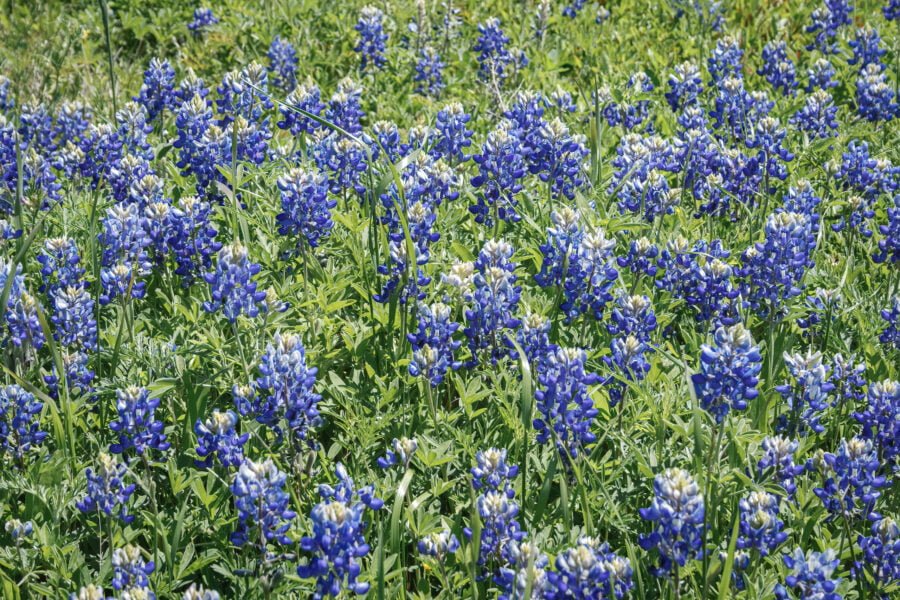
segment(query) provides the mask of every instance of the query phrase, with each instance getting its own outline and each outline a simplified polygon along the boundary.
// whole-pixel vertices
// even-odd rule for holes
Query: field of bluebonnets
[[[678,598],[877,599],[900,595],[900,205],[899,2],[829,0],[816,4],[770,1],[540,1],[216,2],[7,2],[0,44],[0,290],[3,385],[0,390],[0,588],[5,598],[377,598]]]

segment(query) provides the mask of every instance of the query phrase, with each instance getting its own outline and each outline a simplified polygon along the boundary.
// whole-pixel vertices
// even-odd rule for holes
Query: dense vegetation
[[[28,3],[10,0],[0,18],[0,336],[3,378],[0,394],[0,587],[4,597],[145,598],[593,598],[891,598],[900,596],[900,250],[899,5],[897,0],[807,3],[691,0],[551,1],[218,2],[112,0]]]

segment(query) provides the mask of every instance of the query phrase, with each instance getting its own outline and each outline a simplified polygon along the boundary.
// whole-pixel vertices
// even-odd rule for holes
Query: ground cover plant
[[[0,589],[6,598],[531,598],[874,599],[900,597],[900,252],[899,3],[888,2],[574,1],[192,2],[83,1],[8,4],[0,19],[0,344]]]

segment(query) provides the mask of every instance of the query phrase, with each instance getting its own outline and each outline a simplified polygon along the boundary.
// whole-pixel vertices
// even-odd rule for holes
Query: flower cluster
[[[321,396],[314,392],[317,368],[307,366],[305,349],[299,336],[294,334],[276,334],[260,361],[259,368],[260,376],[249,386],[235,386],[233,393],[237,410],[243,416],[253,416],[256,421],[271,428],[279,439],[282,435],[281,422],[285,423],[294,443],[303,443],[315,449],[314,429],[322,422],[317,406]]]
[[[714,345],[702,345],[700,372],[692,375],[692,382],[697,396],[703,408],[711,413],[717,422],[721,423],[731,410],[746,410],[748,403],[758,396],[757,384],[762,365],[762,359],[759,349],[755,344],[750,333],[740,322],[730,327],[719,327],[714,334]]]
[[[657,475],[653,484],[655,496],[651,506],[640,510],[640,517],[655,524],[651,533],[639,536],[639,545],[645,550],[656,549],[659,556],[658,566],[651,571],[658,576],[666,576],[673,571],[685,566],[688,560],[701,558],[703,551],[702,545],[705,534],[705,509],[704,500],[698,485],[689,473],[681,469],[674,468]]]
[[[215,409],[211,415],[206,421],[196,420],[194,430],[198,440],[197,455],[201,458],[194,463],[201,468],[208,468],[212,466],[214,460],[217,456],[220,463],[227,467],[238,467],[244,459],[242,446],[249,440],[249,433],[237,434],[236,427],[238,420],[237,415],[231,411],[221,412]]]
[[[87,480],[87,492],[85,497],[76,503],[77,508],[84,513],[101,512],[108,516],[115,516],[126,524],[130,523],[134,520],[134,516],[128,514],[127,503],[135,489],[135,484],[126,483],[128,476],[127,464],[119,462],[113,455],[101,453],[98,457],[98,466],[96,470],[88,467],[85,472]]]
[[[354,29],[359,33],[359,40],[354,49],[360,56],[362,70],[366,70],[371,65],[379,69],[383,68],[386,64],[385,53],[385,47],[388,37],[384,30],[384,13],[378,8],[371,6],[366,6],[361,11],[359,21]]]
[[[369,588],[369,583],[358,581],[361,568],[359,560],[367,555],[370,548],[364,537],[366,525],[363,518],[366,509],[379,510],[384,503],[374,496],[371,486],[356,488],[343,465],[338,463],[336,470],[337,486],[321,485],[318,491],[322,501],[313,508],[310,516],[313,522],[311,535],[303,537],[300,542],[301,550],[313,554],[307,563],[299,565],[296,571],[301,578],[316,578],[316,588],[312,597],[316,600],[338,596],[344,589],[356,594],[365,594]]]
[[[223,246],[219,253],[215,270],[206,273],[203,278],[210,286],[211,300],[203,303],[203,308],[210,313],[222,310],[229,321],[234,322],[242,313],[252,318],[259,314],[266,293],[258,290],[253,277],[259,273],[261,265],[251,262],[247,248],[238,242]]]
[[[601,381],[596,374],[586,371],[586,354],[583,350],[572,348],[556,348],[541,365],[538,375],[539,388],[535,393],[537,408],[542,416],[534,419],[538,443],[554,442],[563,457],[575,458],[585,446],[595,441],[596,437],[591,430],[594,418],[598,413],[587,387]]]
[[[150,392],[145,388],[134,386],[130,386],[116,392],[116,408],[118,419],[110,423],[110,429],[116,434],[118,441],[110,444],[110,451],[117,454],[122,454],[132,447],[139,456],[152,449],[162,453],[170,447],[164,429],[164,423],[156,417],[156,411],[161,401],[157,398],[150,398]]]
[[[784,554],[783,559],[786,566],[791,570],[784,583],[776,585],[774,592],[777,600],[813,600],[841,600],[842,596],[835,592],[840,580],[832,577],[840,562],[834,550],[828,549],[823,552],[808,551],[805,555],[801,548],[795,548],[792,554]]]
[[[237,546],[242,546],[248,543],[255,547],[264,557],[268,558],[267,546],[271,543],[286,545],[293,544],[286,534],[296,514],[288,508],[290,496],[284,489],[287,477],[269,460],[257,462],[246,458],[241,464],[230,488],[238,515],[237,529],[230,535],[230,540]]]
[[[20,468],[24,464],[25,455],[41,444],[48,434],[40,429],[40,414],[44,405],[33,397],[35,396],[16,384],[0,387],[0,454],[9,454]]]

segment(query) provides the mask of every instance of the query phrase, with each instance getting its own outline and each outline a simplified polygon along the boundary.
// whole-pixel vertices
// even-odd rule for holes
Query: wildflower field
[[[92,600],[333,598],[418,599],[900,599],[900,232],[900,0],[481,0],[268,1],[8,0],[0,21],[0,597]]]

